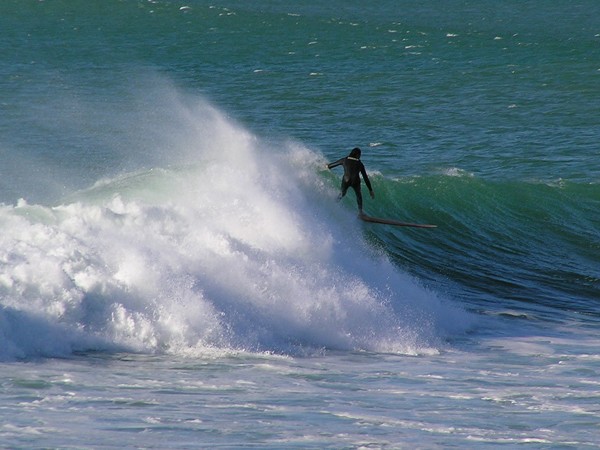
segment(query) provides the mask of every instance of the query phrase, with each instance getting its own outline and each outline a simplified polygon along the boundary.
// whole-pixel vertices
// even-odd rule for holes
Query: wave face
[[[411,269],[419,278],[434,280],[439,290],[444,284],[462,299],[466,299],[478,309],[492,303],[524,309],[553,308],[551,320],[561,320],[567,310],[599,317],[600,267],[597,254],[600,247],[600,233],[595,225],[600,219],[600,183],[560,180],[553,182],[534,180],[491,180],[457,169],[448,169],[432,175],[392,179],[381,177],[375,180],[381,187],[377,202],[372,204],[374,214],[402,215],[410,220],[434,222],[440,226],[435,233],[408,233],[404,230],[393,229],[377,233],[376,238],[381,241],[394,260]]]
[[[3,341],[0,357],[6,359],[67,355],[79,350],[159,352],[196,355],[213,352],[245,351],[290,354],[335,349],[414,353],[437,351],[448,334],[468,326],[470,316],[445,302],[395,267],[386,256],[365,242],[361,226],[347,210],[336,205],[322,156],[294,143],[267,143],[240,127],[201,99],[192,105],[174,104],[164,115],[178,118],[175,128],[163,127],[161,154],[177,153],[177,164],[108,177],[52,206],[25,202],[0,206],[0,221],[3,231],[0,240],[0,335]]]

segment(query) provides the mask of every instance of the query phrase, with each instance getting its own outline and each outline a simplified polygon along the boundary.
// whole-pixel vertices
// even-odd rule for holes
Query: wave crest
[[[0,218],[6,231],[0,239],[0,292],[2,304],[1,331],[10,345],[3,347],[1,358],[53,355],[91,349],[198,354],[216,349],[287,353],[326,348],[413,353],[435,351],[441,343],[448,312],[465,321],[465,314],[445,304],[366,245],[358,224],[343,210],[332,207],[330,189],[317,172],[322,163],[320,156],[296,144],[266,145],[208,106],[201,106],[185,113],[196,118],[199,137],[204,137],[192,162],[175,168],[156,169],[105,180],[56,207],[20,204],[0,208]],[[19,329],[31,322],[46,325],[33,327],[28,338]]]

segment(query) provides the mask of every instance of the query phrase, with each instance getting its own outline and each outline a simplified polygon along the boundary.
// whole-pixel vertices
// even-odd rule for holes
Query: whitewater
[[[279,353],[316,352],[322,348],[416,354],[436,350],[442,342],[445,329],[467,321],[465,314],[393,267],[383,253],[368,248],[355,217],[334,205],[335,190],[318,174],[325,165],[324,157],[295,143],[268,144],[227,119],[208,103],[201,101],[191,109],[182,105],[167,113],[187,133],[171,145],[192,159],[184,166],[160,167],[99,181],[89,188],[70,195],[69,202],[49,207],[20,201],[15,205],[1,207],[3,234],[1,239],[2,287],[3,359],[70,355],[73,351],[114,350],[198,355],[213,349]],[[174,137],[183,135],[176,130],[165,131]]]

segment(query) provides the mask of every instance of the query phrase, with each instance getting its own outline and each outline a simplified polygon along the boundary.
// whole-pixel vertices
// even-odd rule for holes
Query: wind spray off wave
[[[173,145],[183,145],[192,157],[186,165],[142,171],[104,180],[55,207],[28,204],[23,199],[15,206],[1,206],[0,216],[3,232],[0,238],[0,334],[4,342],[0,355],[3,359],[61,355],[93,349],[175,353],[197,355],[212,351],[262,351],[294,354],[305,349],[355,349],[409,353],[436,351],[446,332],[444,322],[465,323],[466,314],[447,305],[392,266],[385,256],[378,255],[364,243],[358,223],[352,220],[339,221],[339,215],[347,213],[332,206],[332,189],[317,172],[323,164],[318,155],[296,144],[267,145],[203,102],[192,108],[180,107],[187,119],[188,135],[185,142],[173,135]]]

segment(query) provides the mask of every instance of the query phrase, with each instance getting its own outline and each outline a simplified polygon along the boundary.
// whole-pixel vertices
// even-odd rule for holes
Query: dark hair
[[[360,148],[356,147],[350,152],[349,157],[351,157],[359,159],[361,155],[361,151]]]

